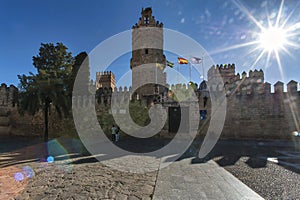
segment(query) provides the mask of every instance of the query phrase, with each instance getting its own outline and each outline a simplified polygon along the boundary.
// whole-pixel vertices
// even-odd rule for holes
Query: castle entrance
[[[189,129],[189,107],[184,107],[174,106],[168,108],[169,127],[169,132],[172,133],[177,133],[179,130],[179,126],[181,129],[180,131],[190,130]],[[185,116],[185,117],[181,119],[181,116]],[[181,127],[180,126],[181,124]]]

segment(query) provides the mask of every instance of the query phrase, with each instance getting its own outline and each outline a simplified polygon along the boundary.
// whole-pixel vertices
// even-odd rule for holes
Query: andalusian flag
[[[203,59],[195,57],[191,57],[190,60],[191,63],[194,64],[199,64],[203,61],[201,60]]]
[[[172,68],[174,67],[174,63],[171,62],[167,60],[166,63],[166,65]]]
[[[164,68],[164,65],[160,63],[156,63],[156,67],[157,67],[161,70],[165,69]]]
[[[184,58],[180,57],[178,57],[178,64],[188,64],[188,60]]]

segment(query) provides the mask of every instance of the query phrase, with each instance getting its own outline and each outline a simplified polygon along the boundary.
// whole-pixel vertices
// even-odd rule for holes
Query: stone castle
[[[115,75],[110,71],[108,72],[96,72],[96,81],[95,85],[96,89],[103,88],[115,88],[116,86]]]
[[[282,138],[286,139],[290,138],[293,131],[299,131],[300,115],[299,109],[300,107],[300,91],[298,91],[298,83],[292,80],[287,85],[286,91],[284,91],[284,84],[278,81],[274,86],[274,92],[271,92],[271,84],[264,81],[264,75],[262,70],[249,71],[249,73],[243,72],[241,76],[235,73],[235,64],[225,66],[223,65],[212,66],[208,72],[208,80],[215,74],[216,70],[220,72],[225,84],[214,87],[208,88],[204,80],[194,91],[198,97],[199,109],[208,111],[208,121],[211,109],[209,92],[225,87],[227,102],[227,111],[225,125],[222,133],[222,137],[231,138],[263,138],[267,139]],[[17,118],[17,123],[11,113],[16,112],[17,106],[17,89],[14,85],[8,86],[2,84],[0,88],[0,134],[5,135],[17,133],[22,134],[14,129],[18,129],[15,125],[24,126],[28,126],[33,123],[32,120],[28,120]],[[100,87],[100,94],[96,100],[94,96],[75,97],[72,102],[78,106],[87,105],[93,103],[98,107],[110,107],[112,96],[114,94],[114,100],[121,103],[128,99],[133,99],[134,95],[132,88],[122,87],[116,88]],[[155,102],[163,105],[168,109],[177,105],[172,98],[168,98],[168,93],[172,92],[175,88],[185,90],[188,86],[184,84],[178,84],[176,85],[166,85],[169,89],[164,96],[166,97]],[[141,96],[139,100],[147,104],[147,98]],[[200,117],[199,111],[188,111]],[[165,129],[170,130],[170,123],[167,121]],[[207,104],[204,107],[204,97],[208,98]],[[201,120],[199,126],[200,129],[204,121]],[[42,133],[31,133],[30,134],[37,135]]]
[[[235,65],[229,65],[222,65],[212,66],[208,72],[208,79],[214,76],[216,71],[219,71],[224,81],[224,86],[218,86],[225,88],[227,100],[227,110],[226,119],[222,135],[223,137],[254,138],[291,138],[293,130],[299,132],[300,116],[300,93],[298,90],[298,84],[296,81],[292,80],[288,83],[286,93],[284,90],[284,83],[278,81],[274,86],[274,93],[271,92],[271,84],[264,81],[264,74],[262,70],[250,70],[248,74],[244,72],[241,74],[235,74]]]
[[[5,84],[3,82],[0,87],[0,135],[3,134],[9,134],[11,131],[11,124],[12,124],[10,115],[12,110],[16,109],[17,107],[17,100],[18,102],[17,95],[18,90],[15,86],[11,85],[9,87]]]
[[[130,67],[132,71],[132,86],[133,88],[139,96],[144,96],[150,98],[154,95],[161,94],[164,90],[162,86],[166,85],[166,73],[163,72],[165,68],[166,58],[163,52],[163,24],[156,20],[152,13],[152,8],[147,8],[141,10],[141,16],[138,22],[132,28],[132,57],[130,61]],[[152,83],[152,84],[144,85],[145,81]],[[156,64],[161,65],[157,68]],[[148,48],[149,46],[154,48]],[[140,87],[141,85],[145,86]]]
[[[292,137],[292,131],[299,131],[300,117],[300,91],[298,91],[298,83],[293,80],[288,83],[286,91],[284,91],[284,84],[279,81],[274,85],[274,92],[271,92],[271,84],[264,81],[264,74],[262,70],[249,71],[249,73],[243,72],[242,75],[235,73],[235,64],[221,65],[212,66],[208,72],[208,80],[212,79],[219,72],[225,84],[213,85],[209,88],[204,80],[194,91],[197,95],[200,110],[207,110],[209,120],[211,109],[210,92],[225,89],[227,103],[226,118],[222,133],[222,137],[229,138],[252,138],[275,139],[288,139]],[[114,101],[123,102],[127,99],[134,99],[134,93],[131,87],[120,87],[113,90],[110,88],[101,88],[101,92],[96,105],[102,107],[110,107],[112,97],[114,94]],[[172,98],[168,98],[174,89],[188,90],[188,85],[184,84],[179,84],[175,85],[166,85],[165,97],[155,102],[162,105],[167,109],[178,106],[177,102]],[[80,97],[80,100],[76,99],[77,106],[81,106],[88,102],[92,102],[94,97]],[[170,118],[165,127],[166,131],[170,131],[171,127]],[[189,110],[191,115],[196,115],[200,118],[199,111]],[[148,103],[147,98],[139,98],[146,106]],[[201,120],[199,124],[199,130],[203,124],[205,120]]]
[[[290,138],[293,131],[299,131],[300,117],[300,93],[298,90],[298,83],[295,81],[290,81],[287,85],[287,89],[285,92],[283,82],[277,82],[274,86],[274,92],[271,92],[271,84],[264,81],[264,74],[262,70],[249,71],[249,73],[243,72],[242,74],[236,73],[234,64],[212,66],[207,73],[208,82],[220,74],[224,83],[217,85],[209,85],[204,81],[197,86],[194,91],[198,99],[199,110],[189,108],[186,112],[195,117],[200,119],[199,109],[207,111],[207,118],[199,121],[200,134],[205,134],[202,130],[210,119],[211,111],[211,104],[210,93],[219,90],[225,90],[225,94],[227,102],[226,118],[225,123],[221,137],[232,138],[259,138],[272,139],[277,138],[286,139]],[[114,95],[114,100],[122,103],[129,99],[134,100],[138,100],[149,107],[154,104],[160,104],[168,111],[169,115],[168,120],[164,128],[166,132],[176,132],[180,118],[180,109],[178,103],[172,96],[174,89],[188,90],[188,85],[183,84],[171,85],[167,85],[164,70],[166,61],[166,57],[163,53],[163,24],[155,20],[151,8],[142,9],[141,16],[137,24],[132,27],[132,57],[130,61],[130,67],[132,70],[132,88],[122,87],[116,88],[115,77],[112,72],[97,72],[96,77],[96,83],[92,86],[99,90],[95,100],[95,95],[89,96],[79,96],[73,98],[73,105],[80,107],[88,105],[93,105],[95,102],[96,107],[109,108]],[[32,120],[24,120],[20,117],[16,117],[10,113],[16,113],[17,105],[17,88],[13,86],[8,87],[3,83],[0,88],[0,134],[10,134],[21,133],[15,130],[20,126],[34,124]],[[157,48],[143,48],[143,42],[147,41],[151,43],[155,43]],[[145,80],[155,84],[149,84],[139,87]],[[160,67],[147,65],[150,63],[159,63]],[[155,28],[152,32],[147,31],[149,27]]]

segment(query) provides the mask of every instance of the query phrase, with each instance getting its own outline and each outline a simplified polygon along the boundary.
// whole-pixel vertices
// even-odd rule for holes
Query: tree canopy
[[[66,51],[68,49],[63,43],[56,43],[56,45],[49,43],[44,44],[42,43],[37,56],[33,56],[33,64],[37,71],[36,75],[30,71],[29,75],[18,75],[20,83],[19,86],[19,98],[20,96],[19,108],[21,113],[28,112],[33,115],[40,110],[44,111],[45,123],[45,141],[48,141],[48,113],[50,106],[54,106],[59,115],[68,115],[71,107],[71,100],[69,88],[70,78],[74,62],[71,52]]]

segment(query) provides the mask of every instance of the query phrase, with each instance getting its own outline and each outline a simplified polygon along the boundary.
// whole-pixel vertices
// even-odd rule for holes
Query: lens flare
[[[268,52],[277,51],[283,48],[287,43],[287,36],[286,32],[282,29],[277,27],[271,27],[263,31],[259,34],[259,38],[260,46],[261,48]]]
[[[53,163],[54,161],[54,157],[52,156],[48,156],[47,159],[48,164],[49,163]]]
[[[17,181],[23,181],[24,180],[24,176],[23,173],[19,172],[16,172],[14,175],[14,179]]]
[[[296,137],[300,137],[300,133],[296,131],[294,131],[293,130],[292,135]]]
[[[28,184],[28,179],[21,169],[18,167],[13,166],[10,166],[6,167],[0,168],[0,199],[14,199],[22,193]]]
[[[22,168],[23,172],[22,173],[28,178],[33,178],[35,174],[33,170],[30,166],[26,166]]]
[[[236,44],[223,48],[219,48],[209,54],[213,55],[232,50],[249,47],[249,54],[254,53],[254,51],[258,55],[249,68],[252,70],[258,62],[265,60],[266,69],[270,64],[271,59],[275,58],[279,69],[282,80],[285,81],[282,64],[281,65],[280,58],[281,54],[284,53],[292,57],[295,56],[289,51],[300,48],[299,41],[296,40],[298,34],[299,35],[300,24],[297,20],[295,23],[292,23],[292,17],[297,6],[286,16],[284,10],[284,0],[282,0],[278,9],[277,12],[274,12],[270,15],[267,10],[265,14],[267,19],[259,18],[255,17],[253,13],[248,10],[241,2],[237,0],[232,0],[233,4],[255,25],[253,30],[249,31],[253,37],[253,40],[238,44]]]

